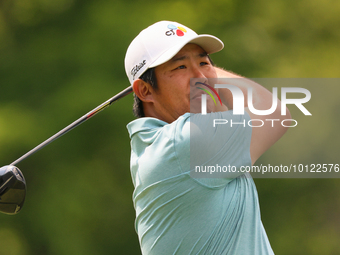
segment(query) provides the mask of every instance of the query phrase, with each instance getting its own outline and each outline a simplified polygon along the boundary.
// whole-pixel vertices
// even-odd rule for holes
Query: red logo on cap
[[[176,34],[178,36],[184,36],[187,31],[186,29],[182,27],[178,27],[172,24],[170,24],[167,26],[170,30],[165,33],[168,36],[174,35]]]

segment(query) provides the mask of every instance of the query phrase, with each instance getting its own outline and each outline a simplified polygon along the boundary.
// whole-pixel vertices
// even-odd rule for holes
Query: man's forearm
[[[251,158],[253,163],[286,132],[288,128],[287,126],[278,125],[272,126],[272,122],[266,122],[265,119],[271,119],[279,121],[283,120],[285,118],[290,120],[290,114],[287,108],[285,117],[281,115],[281,103],[277,98],[277,104],[275,109],[271,114],[263,115],[255,115],[253,112],[246,108],[246,110],[252,120],[254,119],[262,121],[263,125],[252,129],[252,135],[250,149]],[[268,90],[259,84],[255,83],[255,82],[219,68],[216,68],[218,78],[229,78],[222,81],[224,83],[235,86],[242,90],[244,97],[244,107],[248,107],[248,99],[250,92],[248,96],[248,88],[252,89],[251,93],[252,97],[251,103],[256,110],[266,110],[271,109],[273,102],[273,94]],[[233,109],[233,95],[229,89],[219,89],[219,94],[223,103],[230,109]]]
[[[244,96],[244,107],[248,107],[248,89],[251,88],[253,97],[252,99],[252,103],[255,109],[259,110],[263,110],[271,108],[272,102],[272,93],[265,88],[259,84],[241,76],[235,74],[231,72],[215,67],[218,78],[229,78],[224,81],[231,85],[238,87],[242,92]],[[233,109],[233,95],[229,89],[220,89],[219,94],[223,103],[229,108],[227,109]]]

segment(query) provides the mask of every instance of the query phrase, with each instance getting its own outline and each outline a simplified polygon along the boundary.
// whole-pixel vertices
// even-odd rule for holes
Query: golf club
[[[43,142],[16,160],[9,165],[0,168],[0,212],[8,214],[14,214],[18,213],[21,209],[24,203],[26,194],[26,182],[24,177],[20,170],[15,166],[17,164],[60,137],[81,124],[95,115],[99,112],[106,108],[116,101],[132,92],[132,86],[130,86],[125,89],[89,112],[66,127]]]
[[[13,166],[5,166],[0,168],[0,211],[7,214],[15,214],[19,212],[24,204],[26,192],[26,183],[23,175],[17,167]]]

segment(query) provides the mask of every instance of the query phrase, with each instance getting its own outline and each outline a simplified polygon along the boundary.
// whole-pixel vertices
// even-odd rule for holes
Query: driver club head
[[[10,165],[6,166],[0,168],[0,212],[7,214],[17,214],[22,208],[25,200],[26,192],[26,184],[25,179],[23,175],[19,169],[15,166]]]

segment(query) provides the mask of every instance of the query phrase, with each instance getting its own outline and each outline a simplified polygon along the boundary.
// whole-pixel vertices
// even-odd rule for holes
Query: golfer
[[[282,120],[280,106],[269,116],[255,116],[248,110],[242,115],[233,114],[233,96],[230,90],[225,89],[218,91],[223,104],[216,104],[207,96],[207,114],[201,114],[202,91],[189,82],[191,78],[199,78],[206,86],[209,78],[223,77],[237,78],[233,85],[240,89],[247,99],[247,89],[252,87],[254,108],[259,109],[270,109],[273,95],[259,84],[214,66],[209,55],[221,50],[224,46],[220,39],[210,35],[197,35],[193,30],[179,23],[170,21],[160,21],[143,30],[131,43],[125,56],[125,69],[135,95],[133,111],[138,118],[127,125],[131,140],[131,173],[134,186],[133,200],[136,213],[135,227],[139,238],[142,254],[167,255],[173,254],[242,255],[259,255],[274,254],[261,220],[258,196],[254,182],[249,174],[239,173],[226,174],[220,178],[202,178],[192,175],[192,165],[217,164],[221,166],[250,166],[285,133],[287,128],[280,125],[265,124],[261,127],[253,128],[248,125],[236,125],[232,127],[224,125],[212,126],[213,119],[226,119],[236,123],[247,123],[252,119],[271,119]]]

